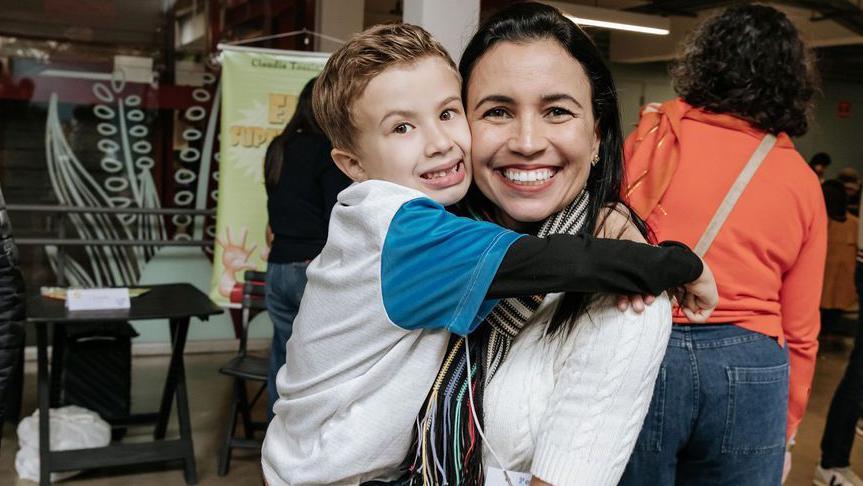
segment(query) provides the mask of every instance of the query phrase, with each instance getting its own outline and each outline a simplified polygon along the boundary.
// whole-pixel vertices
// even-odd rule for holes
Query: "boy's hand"
[[[695,280],[678,289],[677,301],[682,311],[689,321],[696,323],[705,323],[718,304],[718,293],[715,280],[712,272],[706,262],[703,262],[703,270],[701,275]]]
[[[638,294],[632,295],[618,295],[617,306],[620,311],[623,312],[630,308],[637,314],[643,313],[647,306],[651,305],[657,297],[649,294],[642,295]]]

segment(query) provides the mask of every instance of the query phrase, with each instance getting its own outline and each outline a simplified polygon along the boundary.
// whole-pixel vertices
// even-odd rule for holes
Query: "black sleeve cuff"
[[[681,261],[688,263],[689,267],[684,271],[682,279],[687,283],[688,283],[693,281],[700,277],[704,269],[703,260],[695,254],[689,246],[681,242],[673,240],[666,240],[659,243],[660,247],[672,248],[677,248],[681,249],[680,256]]]

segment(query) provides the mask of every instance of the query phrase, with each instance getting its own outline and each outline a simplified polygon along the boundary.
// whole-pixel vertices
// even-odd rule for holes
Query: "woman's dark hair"
[[[315,77],[308,81],[300,93],[295,111],[282,132],[272,140],[267,149],[264,163],[265,183],[268,188],[276,186],[281,175],[285,156],[284,150],[286,145],[299,133],[310,133],[323,136],[322,131],[316,121],[313,112],[311,100],[314,83],[317,78]]]
[[[822,188],[828,217],[833,220],[840,221],[845,221],[847,217],[848,203],[848,196],[845,190],[844,184],[838,179],[829,180],[822,184]]]
[[[773,134],[784,132],[791,136],[799,136],[806,133],[814,96],[818,89],[819,81],[811,52],[804,45],[796,28],[782,12],[766,5],[742,5],[728,8],[718,15],[703,22],[682,45],[682,51],[673,63],[670,70],[675,91],[689,104],[716,113],[727,113],[751,122],[754,126]]]
[[[623,208],[625,204],[621,197],[621,187],[623,175],[623,136],[620,121],[617,94],[611,73],[590,37],[580,28],[561,14],[556,8],[539,3],[527,2],[513,5],[497,13],[484,22],[466,47],[459,65],[459,70],[463,80],[463,99],[467,102],[467,90],[473,69],[477,63],[490,48],[501,42],[524,43],[543,40],[555,40],[583,69],[589,81],[591,90],[592,110],[600,138],[599,161],[590,171],[585,187],[589,191],[590,199],[584,231],[593,232],[602,224],[598,220],[608,207]],[[573,322],[575,317],[583,313],[592,299],[593,294],[567,293],[556,311],[548,330],[554,332]],[[471,203],[488,209],[493,205],[474,186],[468,196]],[[630,210],[629,215],[643,235],[647,236],[647,226]]]

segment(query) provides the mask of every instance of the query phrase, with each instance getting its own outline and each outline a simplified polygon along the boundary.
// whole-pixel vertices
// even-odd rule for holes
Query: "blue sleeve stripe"
[[[455,310],[452,323],[448,328],[451,332],[461,335],[467,335],[478,327],[491,311],[499,299],[489,299],[487,304],[483,305],[486,301],[485,296],[505,255],[512,243],[524,235],[508,231],[497,235],[477,262],[474,273],[462,298]]]
[[[485,296],[502,260],[512,243],[523,236],[493,224],[458,217],[447,212],[442,206],[427,198],[418,198],[403,204],[390,223],[381,254],[381,285],[384,307],[388,317],[397,326],[410,330],[422,328],[446,329],[459,334],[467,334],[477,327],[492,309],[497,300],[486,300]]]

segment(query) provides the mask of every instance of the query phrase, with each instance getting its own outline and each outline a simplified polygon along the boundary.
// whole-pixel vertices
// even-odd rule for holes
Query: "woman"
[[[845,184],[838,180],[829,180],[822,185],[828,219],[828,248],[824,276],[824,284],[820,302],[822,327],[833,330],[839,323],[842,313],[856,307],[857,298],[853,283],[857,249],[858,218],[848,212],[848,197]]]
[[[335,165],[330,156],[331,146],[314,119],[311,102],[314,77],[304,87],[300,94],[294,114],[281,134],[272,141],[267,150],[265,161],[265,179],[268,198],[267,208],[273,239],[268,258],[266,296],[267,308],[274,326],[271,350],[268,384],[268,417],[272,418],[272,408],[278,396],[275,384],[276,373],[285,362],[285,345],[290,336],[306,282],[305,270],[308,264],[321,250],[326,240],[330,214],[339,192],[349,185],[350,181]]]
[[[531,475],[536,484],[615,484],[621,475],[647,409],[670,328],[671,306],[663,295],[641,315],[621,311],[608,299],[596,295],[570,294],[504,300],[480,328],[494,331],[469,337],[470,353],[463,353],[464,341],[453,341],[425,411],[420,416],[421,429],[417,457],[410,462],[416,478],[427,483],[482,484],[483,465],[510,471],[507,478],[515,484],[517,473]],[[646,227],[630,214],[619,195],[622,173],[622,137],[613,78],[588,36],[553,7],[526,2],[505,9],[484,22],[467,47],[460,62],[466,110],[472,133],[472,161],[476,186],[464,208],[466,213],[520,231],[546,235],[582,231],[645,242]],[[469,362],[473,379],[469,387],[465,379]]]
[[[818,311],[826,249],[826,213],[817,177],[792,145],[790,137],[804,135],[816,83],[812,63],[794,25],[777,9],[760,5],[735,6],[708,20],[694,31],[671,70],[673,85],[680,98],[645,111],[635,133],[627,140],[626,151],[629,202],[659,238],[671,238],[695,245],[728,192],[768,133],[777,137],[705,255],[719,286],[720,303],[707,325],[693,325],[678,314],[649,413],[622,483],[626,485],[683,484],[780,484],[787,439],[793,436],[804,414],[815,365],[819,320]]]

